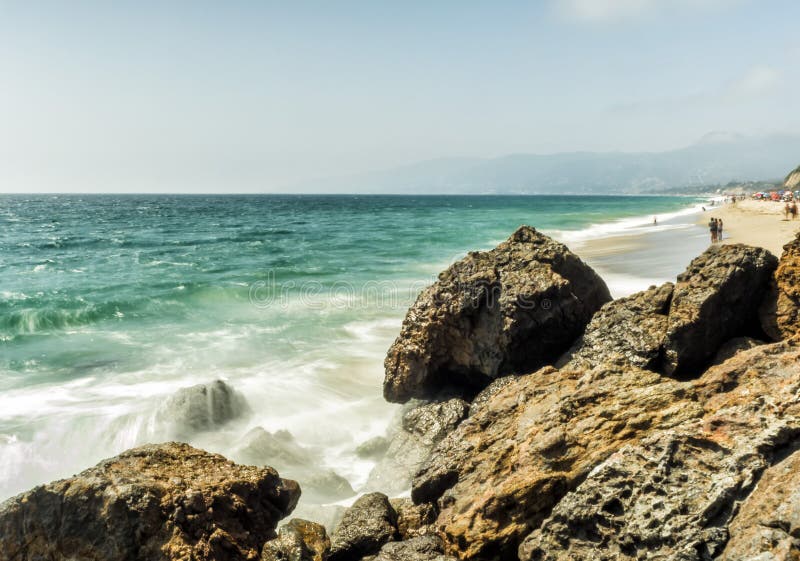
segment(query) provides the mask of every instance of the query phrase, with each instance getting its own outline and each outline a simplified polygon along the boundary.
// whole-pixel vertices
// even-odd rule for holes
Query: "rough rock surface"
[[[330,541],[323,526],[319,524],[300,519],[293,519],[280,528],[276,539],[267,542],[263,547],[261,561],[325,561],[330,548]]]
[[[523,225],[507,240],[491,251],[472,253],[443,272],[436,283],[421,293],[405,318],[399,337],[389,350],[385,363],[384,395],[388,401],[405,402],[412,398],[430,398],[446,387],[467,396],[472,396],[496,378],[506,374],[527,372],[553,361],[565,351],[581,333],[596,310],[611,299],[608,289],[596,273],[563,245]]]
[[[167,560],[196,560],[258,559],[263,543],[274,537],[277,522],[292,511],[300,495],[296,482],[281,479],[274,469],[238,465],[223,458],[180,443],[167,443],[136,448],[104,461],[74,477],[41,486],[7,501],[0,508],[0,560],[77,559],[90,561]]]
[[[384,544],[396,539],[397,533],[396,522],[396,514],[386,495],[379,493],[371,493],[362,496],[347,510],[332,536],[331,541],[330,561],[358,561],[364,556],[376,554]]]
[[[770,287],[770,291],[766,297],[760,313],[762,327],[767,335],[776,341],[794,336],[800,329],[800,233],[796,238],[783,247],[783,252]]]
[[[435,445],[456,428],[469,412],[469,404],[462,399],[454,398],[446,401],[426,404],[412,408],[402,415],[400,428],[391,437],[389,447],[383,458],[378,462],[371,472],[366,486],[368,490],[377,490],[392,494],[404,492],[410,488],[412,478],[430,454]]]
[[[271,433],[260,427],[256,427],[247,433],[242,439],[231,455],[235,461],[252,465],[267,465],[271,466],[286,476],[298,481],[303,489],[304,502],[321,502],[335,501],[354,496],[356,494],[349,482],[343,477],[331,470],[323,467],[323,458],[297,443],[292,434],[284,430]]]
[[[607,365],[630,366],[658,371],[662,357],[663,346],[667,331],[669,310],[674,287],[673,283],[667,283],[605,304],[594,316],[583,334],[573,346],[558,362],[558,366],[578,369],[594,367],[601,364]]]
[[[757,487],[741,506],[739,512],[730,528],[730,538],[719,560],[724,561],[737,561],[745,559],[762,559],[767,560],[800,559],[800,453],[794,448],[788,456],[771,467],[762,475]]]
[[[438,501],[439,515],[435,526],[449,553],[463,559],[513,558],[521,540],[542,525],[542,538],[530,538],[524,551],[529,559],[536,559],[534,539],[550,545],[558,541],[566,554],[542,558],[581,559],[581,540],[604,539],[623,553],[637,540],[655,540],[648,532],[649,515],[657,519],[660,514],[649,509],[662,498],[676,533],[650,543],[667,548],[669,539],[680,541],[683,532],[702,547],[719,552],[728,537],[715,532],[731,519],[724,513],[752,487],[762,469],[768,466],[776,449],[788,442],[798,431],[797,389],[800,385],[800,350],[788,343],[758,346],[712,368],[696,381],[677,381],[646,370],[597,368],[587,371],[544,369],[534,374],[515,378],[441,442],[415,479],[411,497],[417,502]],[[581,512],[601,527],[605,523],[614,525],[612,530],[581,534],[580,528],[586,527]],[[629,487],[632,495],[606,505],[596,497],[611,497]],[[658,481],[648,479],[666,456],[664,477]],[[699,497],[692,493],[693,484],[710,494]],[[566,530],[559,534],[557,522],[566,520]]]
[[[784,182],[784,188],[791,190],[796,190],[800,185],[800,166],[788,174]]]
[[[456,561],[455,558],[444,555],[443,544],[439,538],[432,536],[415,537],[407,541],[393,542],[388,543],[382,547],[378,555],[373,557],[364,558],[364,561]]]
[[[250,413],[250,409],[244,397],[238,392],[220,379],[208,384],[201,384],[180,389],[163,403],[157,414],[157,421],[166,425],[168,434],[177,439],[185,440],[195,433],[211,430],[219,427],[235,419],[246,416]]]
[[[737,244],[713,246],[692,261],[686,271],[679,276],[672,295],[664,351],[663,369],[666,373],[684,377],[696,377],[703,371],[722,343],[736,336],[759,335],[758,309],[777,264],[777,258],[766,250]]]
[[[408,498],[397,498],[389,500],[397,515],[397,527],[399,538],[403,540],[408,540],[420,536],[434,533],[434,529],[433,525],[437,517],[435,506],[429,503],[415,504]]]

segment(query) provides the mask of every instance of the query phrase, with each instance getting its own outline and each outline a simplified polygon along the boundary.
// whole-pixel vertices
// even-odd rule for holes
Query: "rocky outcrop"
[[[779,560],[800,558],[800,453],[795,448],[787,450],[788,455],[767,470],[761,477],[756,488],[740,506],[738,514],[729,528],[730,539],[720,557],[720,561],[736,561],[746,559],[772,559]]]
[[[332,536],[331,541],[330,561],[359,561],[365,556],[376,554],[384,544],[395,540],[397,536],[397,523],[396,514],[386,495],[379,493],[370,493],[362,496],[347,510]]]
[[[616,365],[622,367],[630,366],[647,369],[658,370],[661,366],[662,354],[668,326],[669,312],[674,286],[671,282],[639,293],[607,303],[594,315],[585,332],[565,355],[558,361],[557,366],[577,369],[592,368],[598,365]]]
[[[280,528],[277,538],[266,543],[263,548],[260,561],[325,561],[330,549],[330,541],[323,526],[319,524],[299,519],[293,519]]]
[[[186,440],[196,433],[216,429],[235,419],[243,417],[250,413],[250,409],[244,397],[238,392],[220,379],[208,384],[201,384],[180,389],[163,403],[157,414],[157,421],[166,427],[166,431],[171,437],[181,440]]]
[[[796,169],[789,173],[785,179],[784,186],[786,189],[793,190],[800,188],[800,165]]]
[[[391,437],[389,447],[383,458],[378,462],[371,472],[366,486],[367,490],[379,490],[386,493],[395,494],[407,491],[411,485],[411,480],[422,464],[429,457],[432,450],[446,435],[453,431],[466,416],[469,410],[469,404],[461,399],[454,398],[446,401],[426,404],[412,408],[402,415],[401,427]]]
[[[254,465],[270,465],[288,477],[298,481],[303,489],[304,502],[316,502],[321,503],[349,498],[356,494],[349,482],[343,477],[331,470],[323,467],[323,458],[297,443],[292,434],[282,429],[271,434],[259,426],[246,433],[232,453],[232,458],[238,462]]]
[[[412,398],[432,398],[445,388],[465,396],[472,396],[497,377],[506,374],[527,372],[554,361],[565,351],[581,333],[597,309],[611,298],[605,283],[584,263],[564,246],[528,227],[521,227],[507,240],[491,251],[472,253],[443,272],[436,283],[421,293],[405,318],[400,335],[389,350],[385,363],[384,395],[388,401],[405,402]]]
[[[408,498],[398,498],[389,500],[397,515],[397,527],[399,538],[403,540],[407,540],[424,535],[427,535],[435,533],[433,524],[435,523],[437,516],[435,506],[429,503],[415,504]]]
[[[292,511],[301,493],[296,482],[281,479],[275,470],[235,464],[218,455],[208,453],[180,443],[167,443],[136,448],[104,461],[74,477],[38,487],[3,504],[0,508],[0,560],[77,559],[96,561],[161,560],[215,560],[230,559],[257,560],[264,542],[274,538],[277,522]]]
[[[673,375],[696,378],[703,371],[722,343],[736,336],[761,334],[758,328],[758,307],[766,291],[771,277],[777,265],[777,258],[764,249],[736,244],[713,246],[691,262],[687,270],[678,277],[673,293],[669,313],[669,319],[664,348],[664,371]]]
[[[791,337],[800,331],[800,233],[796,238],[783,247],[783,252],[769,290],[760,312],[761,324],[766,334],[776,341]]]
[[[407,541],[395,542],[390,542],[383,546],[377,556],[364,558],[364,561],[457,561],[452,557],[444,555],[443,545],[440,539],[434,536],[423,536],[414,538]]]
[[[580,541],[607,540],[611,551],[627,552],[626,531],[632,543],[653,538],[648,532],[648,516],[661,520],[649,509],[660,500],[673,502],[661,507],[672,514],[666,517],[676,530],[664,543],[683,532],[718,552],[727,537],[710,538],[704,531],[716,524],[724,529],[736,501],[746,494],[779,447],[791,440],[800,426],[795,389],[800,382],[800,350],[789,344],[759,346],[711,369],[696,381],[680,381],[636,368],[582,371],[546,369],[513,379],[441,443],[415,479],[411,497],[417,502],[437,501],[440,512],[435,526],[449,553],[464,559],[512,558],[522,539],[538,529],[541,537],[530,537],[525,546],[526,559],[583,559]],[[535,556],[565,537],[573,536],[550,556]],[[666,456],[665,470],[655,484],[650,477]],[[699,498],[691,491],[694,484],[708,492]],[[599,527],[593,535],[583,514]],[[618,504],[608,502],[619,493]]]

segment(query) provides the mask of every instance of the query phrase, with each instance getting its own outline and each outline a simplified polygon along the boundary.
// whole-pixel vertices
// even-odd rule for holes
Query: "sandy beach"
[[[708,220],[713,216],[723,220],[723,244],[741,243],[766,248],[777,256],[781,255],[783,246],[795,236],[800,228],[800,219],[794,221],[784,219],[784,203],[768,201],[757,201],[748,199],[734,204],[728,203],[718,207],[707,207],[708,211],[702,214],[698,219],[698,224],[707,227]]]

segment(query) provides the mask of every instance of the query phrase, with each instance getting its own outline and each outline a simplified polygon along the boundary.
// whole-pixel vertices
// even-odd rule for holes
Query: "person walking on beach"
[[[718,219],[717,222],[717,237],[718,241],[722,241],[723,237],[723,223],[722,219]]]
[[[788,202],[786,202],[784,209],[785,220],[788,220],[791,210],[791,208]]]
[[[790,213],[793,221],[797,218],[798,211],[797,202],[793,201],[790,208]]]
[[[711,218],[709,222],[709,226],[711,237],[711,243],[715,243],[717,240],[717,225],[716,220],[715,218]]]

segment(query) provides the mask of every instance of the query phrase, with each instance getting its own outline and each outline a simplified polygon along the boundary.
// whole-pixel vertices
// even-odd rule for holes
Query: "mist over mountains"
[[[800,135],[776,134],[764,136],[745,136],[733,133],[712,132],[688,147],[664,152],[578,152],[541,155],[533,154],[515,154],[492,159],[472,158],[443,158],[361,175],[322,180],[304,184],[302,190],[321,192],[421,194],[539,194],[562,193],[589,194],[645,194],[686,187],[723,184],[733,181],[780,180],[800,162]]]

